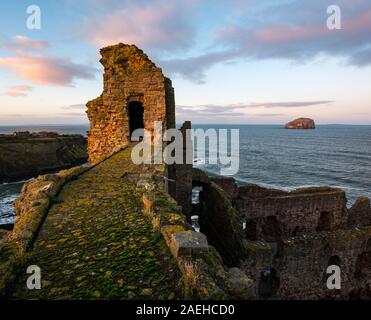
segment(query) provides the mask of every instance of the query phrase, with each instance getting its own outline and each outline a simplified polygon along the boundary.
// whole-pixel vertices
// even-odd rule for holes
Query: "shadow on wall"
[[[200,195],[200,203],[194,207],[201,211],[199,219],[202,233],[206,235],[209,243],[216,248],[222,257],[225,264],[230,267],[237,266],[240,258],[240,254],[243,247],[242,241],[243,237],[242,223],[238,221],[237,211],[233,208],[229,194],[204,173],[201,170],[193,168],[192,183],[193,188],[203,189]],[[222,179],[218,182],[222,183]]]

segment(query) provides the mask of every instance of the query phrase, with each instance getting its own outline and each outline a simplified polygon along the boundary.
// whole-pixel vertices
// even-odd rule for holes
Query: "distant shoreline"
[[[89,124],[83,124],[32,124],[26,125],[28,124],[16,125],[0,125],[0,133],[3,128],[9,129],[18,128],[56,128],[61,127],[65,128],[70,127],[85,127],[89,130]],[[230,124],[222,123],[200,123],[192,122],[192,125],[197,126],[208,126],[212,125],[221,126],[280,126],[284,127],[284,124],[261,123],[257,124],[251,123],[234,123]],[[339,123],[316,123],[317,126],[371,126],[371,124],[357,124],[351,123],[353,124]],[[175,124],[180,126],[182,124],[180,123]]]

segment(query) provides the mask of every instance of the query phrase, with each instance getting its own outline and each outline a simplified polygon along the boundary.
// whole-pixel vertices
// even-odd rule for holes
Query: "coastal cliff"
[[[254,295],[254,284],[239,268],[225,266],[220,255],[208,242],[205,235],[192,229],[175,200],[165,192],[163,180],[164,169],[163,165],[134,165],[131,160],[131,148],[127,148],[97,164],[88,166],[82,166],[62,171],[54,175],[44,175],[26,183],[19,198],[15,202],[17,217],[14,229],[0,242],[0,300],[3,296],[19,299],[209,299],[251,299]],[[32,265],[43,266],[42,290],[25,290],[26,272],[18,272]]]
[[[20,179],[27,178],[44,173],[62,169],[87,161],[87,145],[86,138],[80,135],[59,135],[55,133],[41,133],[33,134],[26,132],[21,133],[15,133],[12,135],[0,135],[0,181],[5,180]]]
[[[151,129],[148,123],[159,120],[169,128],[175,118],[172,91],[163,87],[142,85],[146,76],[171,84],[156,70],[148,74],[130,66],[140,52],[137,48],[121,44],[102,51],[104,63],[107,52],[118,50],[122,55],[113,54],[114,72],[105,65],[105,91],[101,97],[88,103],[88,113],[91,126],[89,133],[89,157],[92,164],[66,170],[56,174],[41,176],[26,183],[14,205],[17,216],[13,230],[0,235],[0,298],[21,299],[160,299],[311,299],[371,299],[371,214],[370,199],[362,197],[349,209],[344,190],[328,187],[303,188],[288,192],[275,189],[269,189],[252,184],[241,186],[231,177],[209,177],[206,173],[183,162],[172,165],[154,164],[134,164],[131,153],[136,145],[129,142],[132,130],[141,127]],[[29,277],[26,268],[31,265],[41,268],[40,290],[25,290]],[[332,290],[327,286],[330,266],[341,266],[341,289]],[[299,118],[289,128],[314,128],[314,120]],[[196,187],[200,189],[197,205],[192,203],[192,190]],[[191,128],[191,122],[185,122],[179,131],[186,142],[185,130]],[[179,152],[182,159],[186,159],[187,142]],[[21,133],[15,137],[21,140],[31,138]]]
[[[286,124],[285,127],[287,129],[315,129],[315,121],[309,118],[298,118]]]

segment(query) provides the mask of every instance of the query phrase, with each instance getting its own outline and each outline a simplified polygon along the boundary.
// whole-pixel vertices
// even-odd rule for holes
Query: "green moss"
[[[217,251],[213,246],[209,246],[209,249],[207,253],[201,255],[200,258],[202,258],[208,266],[209,267],[211,271],[215,272],[217,267],[223,265],[223,263],[222,259],[220,255]]]
[[[260,252],[268,252],[272,251],[272,249],[270,245],[268,243],[262,242],[244,241],[244,248],[245,248],[247,252],[255,253]]]
[[[52,205],[40,234],[34,245],[29,263],[38,265],[42,271],[43,289],[31,291],[25,289],[26,272],[20,268],[20,275],[16,283],[13,298],[32,299],[119,299],[137,298],[166,299],[171,295],[175,298],[181,297],[180,284],[181,275],[176,263],[165,244],[160,232],[154,232],[149,219],[144,215],[141,194],[136,189],[135,183],[122,177],[126,172],[137,174],[149,169],[133,165],[130,159],[130,149],[125,149],[67,184],[56,199],[51,199]]]

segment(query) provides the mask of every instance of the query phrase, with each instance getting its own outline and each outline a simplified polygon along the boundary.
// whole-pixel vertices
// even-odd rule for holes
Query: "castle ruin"
[[[305,188],[288,192],[280,190],[264,188],[253,184],[237,186],[233,178],[219,177],[209,177],[199,169],[193,169],[193,185],[203,187],[200,197],[199,212],[202,232],[206,234],[208,240],[218,251],[227,265],[239,267],[256,283],[256,299],[371,299],[371,214],[370,199],[361,196],[352,207],[348,208],[345,192],[340,189],[327,187]],[[341,289],[328,290],[327,281],[331,274],[327,274],[327,268],[334,265],[341,269]]]
[[[175,110],[174,91],[171,80],[163,75],[162,70],[155,65],[140,49],[133,45],[118,44],[101,49],[102,57],[100,61],[104,67],[104,82],[103,93],[97,98],[87,103],[87,113],[90,123],[90,129],[88,133],[88,149],[90,162],[95,163],[129,145],[132,133],[135,129],[144,128],[153,132],[155,121],[161,121],[163,128],[175,128]]]
[[[189,165],[176,165],[166,167],[167,191],[181,206],[185,215],[198,214],[202,231],[207,237],[208,242],[217,249],[227,266],[240,268],[255,282],[257,299],[332,299],[371,298],[371,208],[369,199],[361,198],[350,208],[346,208],[347,200],[344,190],[328,187],[303,189],[290,192],[264,188],[254,185],[237,186],[233,178],[221,177],[209,177],[204,172]],[[137,128],[153,129],[154,121],[161,121],[164,128],[175,128],[175,101],[171,80],[165,77],[160,69],[136,46],[121,44],[101,49],[104,72],[104,89],[101,96],[87,104],[90,127],[88,135],[90,161],[94,163],[129,145],[131,134]],[[325,271],[329,265],[340,266],[342,273],[342,290],[330,290],[325,286],[328,275]],[[200,188],[199,204],[192,204],[192,188]],[[181,129],[182,133],[191,126],[187,121]]]
[[[134,130],[143,128],[153,133],[155,121],[161,122],[163,129],[175,128],[175,104],[174,91],[171,80],[163,75],[162,70],[153,63],[144,52],[134,45],[119,44],[101,49],[102,57],[100,61],[104,67],[103,84],[103,93],[97,98],[87,103],[87,112],[90,123],[90,129],[88,133],[88,151],[90,163],[96,163],[108,157],[123,148],[128,146],[131,141],[131,136]],[[166,166],[166,188],[169,193],[183,208],[183,213],[190,214],[191,206],[191,187],[192,165],[176,165]],[[184,129],[190,129],[190,122],[185,122]],[[177,184],[176,180],[182,182]]]

